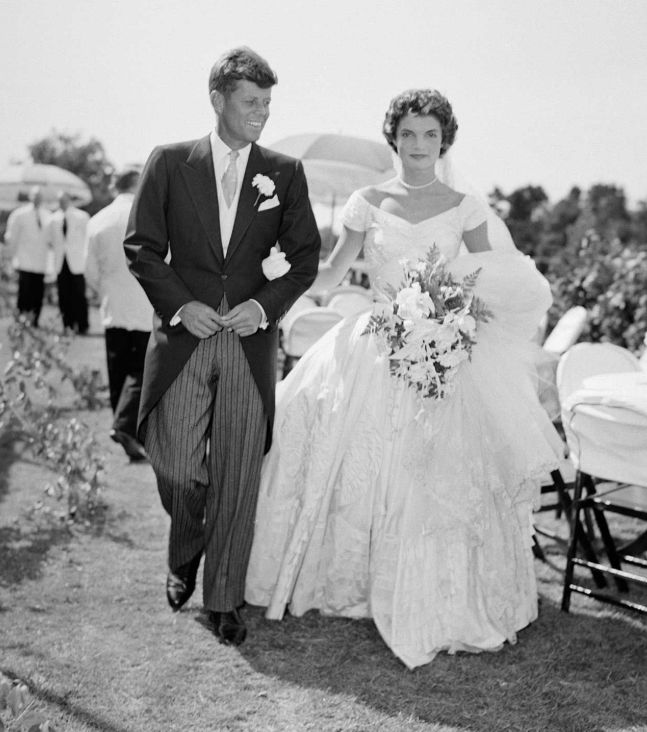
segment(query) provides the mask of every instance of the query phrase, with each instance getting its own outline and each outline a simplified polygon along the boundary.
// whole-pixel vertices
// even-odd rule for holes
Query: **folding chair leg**
[[[620,559],[616,550],[615,545],[610,532],[604,511],[600,508],[595,508],[594,511],[598,526],[609,562],[614,569],[618,570],[622,570]],[[629,588],[627,583],[622,577],[614,576],[615,581],[619,592],[628,592]]]
[[[588,530],[583,527],[580,520],[576,520],[579,528],[579,538],[584,555],[589,562],[598,563],[598,558],[588,534]],[[600,588],[607,587],[607,582],[603,573],[595,569],[590,569],[595,583]]]
[[[595,526],[593,518],[593,513],[591,507],[586,507],[583,512],[583,516],[586,527],[586,531],[589,539],[592,543],[595,538]]]
[[[561,515],[561,511],[563,510],[570,524],[572,517],[572,502],[562,476],[559,470],[555,470],[551,472],[551,476],[553,483],[557,489],[557,491],[561,505],[561,510],[558,508],[557,515],[558,519]]]
[[[595,532],[592,511],[589,507],[584,507],[584,518],[586,525],[586,529],[588,536],[592,542],[595,537]],[[591,495],[595,493],[595,484],[591,476],[584,473],[580,473],[582,480],[582,484],[586,489],[587,495]]]
[[[541,546],[535,533],[533,533],[533,544],[532,549],[534,557],[542,562],[546,562],[546,557],[542,547]]]
[[[565,574],[561,609],[565,612],[569,612],[570,607],[571,585],[573,581],[574,571],[574,564],[573,560],[577,550],[579,536],[578,535],[582,530],[579,522],[574,519],[571,538],[568,548],[567,555]]]
[[[586,507],[582,505],[582,492],[585,487],[589,496],[595,492],[595,486],[590,476],[578,470],[576,474],[575,488],[572,505],[571,540],[569,547],[569,556],[575,557],[578,545],[581,545],[585,558],[590,562],[597,563],[598,559],[591,540],[593,534],[589,532],[588,527],[584,527],[581,518],[582,513],[586,514]],[[603,573],[596,569],[591,569],[592,576],[597,587],[602,588],[607,587],[607,582]],[[571,566],[571,578],[573,569]]]

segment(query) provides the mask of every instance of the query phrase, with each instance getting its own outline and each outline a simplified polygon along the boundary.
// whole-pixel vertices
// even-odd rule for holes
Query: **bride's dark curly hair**
[[[395,142],[398,126],[403,117],[409,114],[424,116],[434,116],[440,123],[442,136],[440,156],[444,155],[454,142],[458,125],[451,106],[448,100],[436,90],[430,89],[412,89],[403,92],[392,99],[387,110],[383,125],[383,133],[390,147],[397,152],[397,148]]]

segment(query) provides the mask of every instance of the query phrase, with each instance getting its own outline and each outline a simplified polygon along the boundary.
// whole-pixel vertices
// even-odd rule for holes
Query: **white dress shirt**
[[[86,282],[101,296],[101,311],[102,323],[105,328],[118,328],[148,332],[152,330],[153,309],[142,287],[129,270],[123,245],[128,219],[134,196],[128,192],[117,196],[114,201],[90,219],[87,229],[87,241],[85,273]]]
[[[34,273],[44,274],[47,270],[51,246],[49,225],[50,213],[41,207],[36,208],[31,202],[12,211],[8,218],[4,241],[9,245],[12,258],[12,265],[17,270]]]
[[[236,161],[237,175],[237,184],[235,194],[230,207],[227,206],[224,196],[222,182],[222,178],[229,165],[231,150],[220,138],[214,129],[210,134],[210,139],[215,175],[217,191],[220,222],[220,231],[224,256],[226,255],[233,228],[243,180],[252,145],[250,144],[238,150],[239,155]]]
[[[217,190],[220,228],[223,253],[226,256],[234,224],[244,176],[251,150],[251,143],[238,151],[239,155],[235,162],[237,167],[237,182],[235,194],[230,207],[226,205],[222,183],[222,178],[229,165],[231,149],[223,142],[214,129],[210,135],[210,142]],[[253,299],[249,299],[258,306],[261,312],[261,321],[258,328],[265,330],[269,325],[264,309],[261,304]],[[171,326],[177,325],[181,320],[181,307],[169,322]]]
[[[65,258],[72,274],[83,274],[85,266],[85,259],[87,228],[89,217],[87,213],[71,205],[65,212],[61,208],[52,215],[50,222],[50,238],[54,251],[54,268],[56,273],[60,274]],[[64,218],[67,224],[67,233],[63,235],[63,222]]]

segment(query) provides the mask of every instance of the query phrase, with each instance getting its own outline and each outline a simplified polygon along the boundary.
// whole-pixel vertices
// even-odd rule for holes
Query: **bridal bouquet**
[[[425,259],[416,261],[402,260],[404,278],[400,289],[385,287],[386,302],[377,304],[364,332],[376,334],[382,349],[388,356],[391,375],[403,380],[423,398],[441,399],[452,392],[454,377],[461,363],[470,358],[476,335],[477,321],[487,322],[492,316],[490,310],[473,293],[480,269],[458,281],[447,270],[445,261],[434,244]]]

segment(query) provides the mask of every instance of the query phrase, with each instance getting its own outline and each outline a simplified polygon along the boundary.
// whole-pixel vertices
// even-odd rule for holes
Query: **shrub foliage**
[[[36,508],[66,520],[87,522],[96,519],[102,507],[101,492],[103,461],[93,434],[83,422],[76,417],[68,417],[61,401],[63,388],[66,382],[72,386],[74,395],[73,407],[77,409],[95,409],[105,405],[102,381],[98,371],[86,368],[75,370],[69,365],[65,355],[69,342],[49,327],[34,329],[25,318],[19,317],[8,328],[11,357],[0,379],[0,434],[10,435],[29,450],[34,458],[54,471],[58,477],[53,485],[46,486],[43,500]],[[53,498],[65,508],[54,511],[48,498]]]
[[[593,342],[608,341],[627,348],[638,355],[644,350],[647,330],[647,204],[639,203],[634,211],[628,210],[623,190],[615,185],[596,184],[585,194],[575,186],[564,199],[551,206],[541,188],[530,186],[513,192],[507,196],[497,189],[490,196],[492,205],[503,212],[518,249],[532,256],[551,284],[554,300],[549,319],[549,329],[571,306],[582,305],[589,311],[589,321],[580,339]]]

